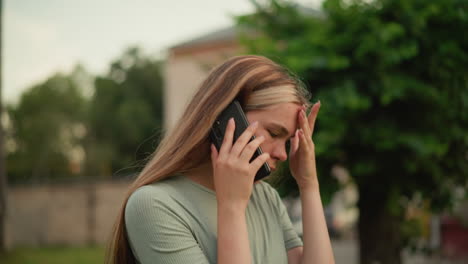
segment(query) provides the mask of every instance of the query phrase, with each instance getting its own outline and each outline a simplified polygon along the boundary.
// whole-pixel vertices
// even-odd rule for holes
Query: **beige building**
[[[222,62],[228,58],[241,53],[242,49],[237,39],[238,31],[233,27],[229,27],[208,34],[184,43],[174,46],[169,49],[169,54],[166,63],[165,74],[165,96],[164,100],[165,104],[165,126],[168,130],[173,127],[185,108],[189,100],[208,73],[210,69]]]

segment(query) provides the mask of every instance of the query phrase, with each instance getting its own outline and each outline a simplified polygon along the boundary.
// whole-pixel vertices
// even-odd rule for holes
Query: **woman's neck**
[[[215,190],[214,186],[213,175],[211,160],[208,160],[208,161],[189,171],[185,173],[185,176],[189,178],[189,179],[210,189],[214,191]]]

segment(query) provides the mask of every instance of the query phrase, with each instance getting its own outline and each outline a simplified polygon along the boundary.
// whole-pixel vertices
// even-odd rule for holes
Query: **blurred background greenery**
[[[440,250],[420,241],[426,232],[421,214],[441,215],[449,212],[458,201],[465,199],[468,180],[468,34],[468,2],[461,0],[326,0],[318,10],[290,1],[271,0],[267,1],[251,1],[256,12],[236,17],[235,23],[240,33],[239,38],[246,52],[264,55],[286,66],[299,76],[312,93],[314,101],[320,99],[322,106],[314,137],[322,195],[325,204],[330,202],[336,193],[347,186],[354,185],[359,195],[357,205],[359,216],[356,228],[356,237],[360,251],[360,263],[403,263],[402,252],[410,248],[433,256]],[[7,178],[10,185],[87,181],[133,177],[142,167],[145,160],[155,148],[163,131],[163,105],[165,60],[145,53],[137,46],[127,49],[109,65],[108,73],[99,75],[90,73],[79,64],[70,73],[57,73],[27,89],[16,103],[5,105],[4,122]],[[97,263],[103,260],[103,247],[86,248],[15,249],[2,257],[0,263]],[[282,196],[297,196],[297,189],[291,177],[273,179]],[[342,180],[334,174],[337,168],[345,170],[349,178]],[[468,220],[458,217],[467,227]],[[468,247],[467,237],[461,243]],[[281,171],[288,174],[285,166]]]
[[[305,10],[285,1],[270,1],[268,5],[257,4],[257,13],[238,18],[239,23],[260,33],[259,37],[244,36],[244,42],[251,52],[262,54],[283,63],[300,76],[316,98],[320,99],[323,105],[315,134],[317,160],[322,194],[330,194],[338,187],[334,177],[330,177],[333,167],[338,165],[347,169],[357,187],[359,195],[359,216],[358,229],[362,263],[371,263],[378,258],[383,263],[401,263],[399,252],[410,244],[418,229],[408,227],[415,219],[406,219],[408,206],[415,199],[427,200],[427,210],[438,212],[453,205],[454,191],[458,186],[466,187],[468,174],[468,39],[465,33],[468,29],[468,2],[455,0],[411,0],[351,1],[329,0],[323,2],[323,9],[318,14]],[[291,191],[294,183],[284,183],[284,190]]]
[[[119,58],[111,63],[109,73],[103,76],[92,76],[79,65],[70,74],[57,74],[49,78],[44,82],[33,86],[21,95],[18,104],[7,106],[8,121],[6,129],[7,171],[9,183],[40,182],[85,175],[94,179],[119,174],[129,175],[136,172],[140,168],[133,162],[144,159],[158,143],[157,135],[162,127],[162,84],[161,67],[162,63],[140,52],[137,48],[130,48]],[[86,89],[92,89],[86,94]]]

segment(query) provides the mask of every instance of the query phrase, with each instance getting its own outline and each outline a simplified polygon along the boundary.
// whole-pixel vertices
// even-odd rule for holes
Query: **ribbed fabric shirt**
[[[217,203],[215,192],[181,175],[177,175],[151,185],[141,187],[132,194],[127,203],[125,213],[125,224],[131,248],[138,262],[142,264],[157,263],[186,264],[204,264],[217,262]],[[254,185],[253,191],[246,210],[246,220],[252,259],[252,263],[287,264],[287,250],[303,245],[302,241],[293,228],[285,207],[275,189],[267,183],[261,181]]]

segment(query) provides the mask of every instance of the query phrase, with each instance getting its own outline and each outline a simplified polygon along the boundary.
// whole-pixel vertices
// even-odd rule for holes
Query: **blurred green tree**
[[[152,153],[159,142],[159,136],[163,123],[163,103],[162,92],[163,82],[161,70],[163,63],[144,54],[137,48],[130,48],[123,53],[120,58],[113,62],[107,75],[97,77],[95,83],[95,92],[90,103],[89,114],[89,131],[86,141],[87,174],[103,176],[131,175],[140,170],[143,161]]]
[[[79,86],[79,77],[85,73],[83,67],[77,66],[71,74],[56,74],[44,82],[34,86],[22,94],[17,105],[7,105],[8,116],[6,145],[7,155],[7,167],[8,179],[11,183],[31,181],[36,182],[61,178],[80,173],[80,160],[84,154],[80,143],[84,136],[86,99]]]
[[[385,0],[363,1],[325,0],[321,13],[292,4],[288,1],[272,0],[263,5],[254,1],[257,10],[254,14],[239,17],[239,24],[254,30],[258,35],[247,34],[241,38],[251,52],[264,55],[282,63],[300,75],[313,94],[314,100],[321,99],[322,105],[314,137],[322,193],[337,187],[329,175],[333,165],[341,165],[349,171],[359,190],[359,215],[360,262],[364,264],[372,263],[393,264],[401,263],[400,253],[406,242],[404,219],[406,206],[416,195],[428,199],[433,210],[441,210],[451,204],[453,191],[457,186],[467,187],[468,172],[468,34],[468,2],[460,0]]]

